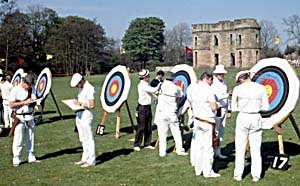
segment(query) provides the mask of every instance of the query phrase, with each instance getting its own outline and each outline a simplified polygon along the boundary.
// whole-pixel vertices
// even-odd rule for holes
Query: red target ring
[[[111,85],[110,89],[109,90],[109,95],[112,96],[116,96],[117,93],[119,89],[119,84],[117,80],[114,80]]]

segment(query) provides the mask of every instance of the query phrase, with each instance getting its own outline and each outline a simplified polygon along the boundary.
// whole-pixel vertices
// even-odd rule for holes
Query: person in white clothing
[[[244,169],[244,160],[245,152],[248,140],[250,145],[251,163],[251,174],[254,182],[259,181],[261,175],[262,167],[261,151],[262,131],[262,124],[261,122],[262,118],[259,112],[264,110],[268,110],[269,106],[268,97],[265,90],[264,86],[254,82],[250,81],[250,75],[249,71],[240,71],[236,76],[236,82],[241,84],[233,88],[232,99],[232,111],[239,112],[236,120],[235,139],[235,152],[236,150],[235,160],[234,179],[238,181],[242,181],[242,176]]]
[[[95,145],[93,136],[92,129],[93,114],[91,110],[95,107],[95,100],[94,95],[95,91],[94,88],[88,81],[84,80],[83,76],[79,73],[75,73],[72,77],[70,84],[72,88],[76,87],[79,88],[79,93],[77,98],[75,102],[75,104],[82,106],[84,108],[81,110],[76,112],[76,126],[78,130],[79,139],[82,145],[83,149],[83,151],[82,156],[80,161],[75,163],[77,165],[81,165],[81,167],[88,167],[96,165]]]
[[[224,159],[228,157],[223,155],[222,156],[220,146],[223,139],[224,133],[224,129],[226,121],[226,116],[228,116],[229,115],[228,110],[228,100],[227,85],[224,79],[225,75],[227,72],[224,67],[224,65],[219,64],[221,65],[216,65],[214,72],[213,70],[214,77],[213,82],[211,86],[214,92],[216,99],[216,101],[219,103],[219,107],[216,113],[215,121],[216,125],[215,127],[217,140],[214,147],[215,157],[222,159]]]
[[[179,123],[177,113],[177,106],[178,98],[182,97],[182,92],[180,88],[173,83],[174,76],[172,72],[167,72],[166,78],[163,82],[159,91],[158,92],[158,101],[156,109],[154,122],[157,126],[158,133],[159,139],[159,155],[162,157],[166,156],[167,140],[168,130],[170,129],[175,141],[177,155],[187,155],[183,147],[182,142],[182,138],[179,126]]]
[[[201,80],[196,83],[190,85],[187,90],[187,99],[190,103],[193,112],[194,118],[194,131],[193,135],[195,156],[194,163],[195,171],[196,175],[200,175],[203,173],[203,177],[218,177],[221,175],[214,172],[212,168],[214,151],[213,150],[212,142],[213,126],[215,123],[215,111],[218,109],[214,94],[214,93],[210,85],[211,85],[213,81],[213,77],[211,73],[204,72],[201,76]]]
[[[13,87],[14,86],[10,83],[11,79],[11,76],[7,75],[5,78],[5,79],[4,83],[0,85],[0,89],[3,102],[3,118],[5,126],[5,128],[11,128],[12,126],[11,112],[11,107],[9,105],[9,98],[10,92]]]
[[[139,72],[139,77],[140,81],[138,85],[138,109],[137,107],[138,115],[138,127],[136,133],[134,145],[134,150],[136,151],[140,151],[140,148],[142,141],[144,135],[144,144],[145,148],[150,149],[155,149],[151,144],[152,129],[151,128],[152,120],[151,103],[152,99],[151,98],[152,94],[153,94],[159,90],[161,83],[158,84],[157,87],[151,87],[149,84],[150,79],[149,70],[147,70],[143,69],[143,70]]]
[[[13,117],[15,128],[13,126],[11,133],[15,134],[14,135],[12,148],[13,152],[13,166],[17,167],[21,162],[22,148],[22,144],[24,137],[26,140],[26,152],[27,158],[29,163],[39,163],[40,161],[35,159],[37,158],[34,155],[34,144],[35,126],[33,114],[33,110],[36,98],[36,97],[30,83],[32,78],[28,76],[22,79],[21,83],[14,87],[12,89],[9,96],[9,104],[13,111]]]

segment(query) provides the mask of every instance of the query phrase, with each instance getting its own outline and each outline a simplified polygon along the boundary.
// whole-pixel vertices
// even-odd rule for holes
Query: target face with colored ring
[[[103,109],[107,111],[108,112],[115,112],[122,104],[127,99],[129,92],[131,83],[129,77],[126,67],[120,65],[112,69],[106,77],[104,83],[102,87],[101,96],[101,101]]]
[[[250,69],[252,81],[262,84],[265,88],[266,92],[268,96],[270,107],[269,105],[269,110],[260,112],[263,118],[262,125],[264,129],[271,129],[274,125],[283,123],[289,115],[294,109],[296,105],[299,95],[299,80],[296,74],[293,69],[289,64],[287,60],[278,58],[270,58],[261,60],[254,66]]]
[[[196,74],[191,66],[184,64],[180,64],[182,65],[177,65],[172,68],[171,72],[174,73],[174,78],[173,82],[180,88],[183,93],[184,96],[180,98],[179,103],[179,108],[183,106],[186,99],[186,95],[188,86],[192,83],[196,82],[197,80]]]
[[[35,87],[36,95],[37,99],[41,99],[41,100],[45,98],[48,94],[51,88],[51,82],[52,84],[51,77],[51,71],[47,68],[46,68],[42,70],[43,71],[39,74]]]
[[[272,116],[271,115],[276,113],[281,110],[283,106],[287,99],[287,97],[289,90],[289,83],[287,78],[284,72],[279,68],[275,66],[269,66],[263,68],[256,73],[257,75],[252,78],[252,81],[256,82],[260,84],[264,85],[269,101],[269,109],[270,110],[261,112],[263,118]]]
[[[17,70],[13,76],[11,82],[13,85],[16,85],[20,83],[21,81],[22,74],[24,74],[24,70],[20,68],[20,69]]]

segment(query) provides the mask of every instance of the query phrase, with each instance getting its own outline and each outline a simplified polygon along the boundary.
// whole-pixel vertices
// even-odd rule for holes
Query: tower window
[[[215,54],[215,65],[218,65],[219,63],[219,54]]]
[[[194,67],[197,67],[198,58],[197,51],[193,54],[195,54],[195,59],[194,57],[195,64],[194,62]]]
[[[197,46],[197,37],[194,38],[195,42],[195,46]]]
[[[239,45],[243,44],[242,43],[242,37],[243,36],[239,35]]]
[[[233,53],[231,53],[231,66],[235,66],[235,54]]]
[[[216,35],[214,37],[214,45],[217,46],[219,45],[218,39]]]
[[[233,43],[233,34],[230,34],[230,45],[234,44]]]
[[[243,52],[239,51],[239,67],[242,67],[242,53]]]

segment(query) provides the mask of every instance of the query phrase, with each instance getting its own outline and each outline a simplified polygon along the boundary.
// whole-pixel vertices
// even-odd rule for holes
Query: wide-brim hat
[[[148,76],[149,74],[149,70],[143,69],[138,73],[139,77],[140,78],[144,78]]]
[[[213,74],[227,74],[227,70],[226,72],[224,65],[220,64],[218,65],[216,65],[215,70],[214,69]]]
[[[243,70],[245,71],[241,71],[237,73],[235,79],[236,83],[240,82],[239,81],[239,78],[244,75],[247,74],[251,73],[250,72],[249,70]]]
[[[76,73],[74,74],[73,74],[70,84],[71,87],[76,87],[82,79],[83,78],[81,74],[77,73]]]

